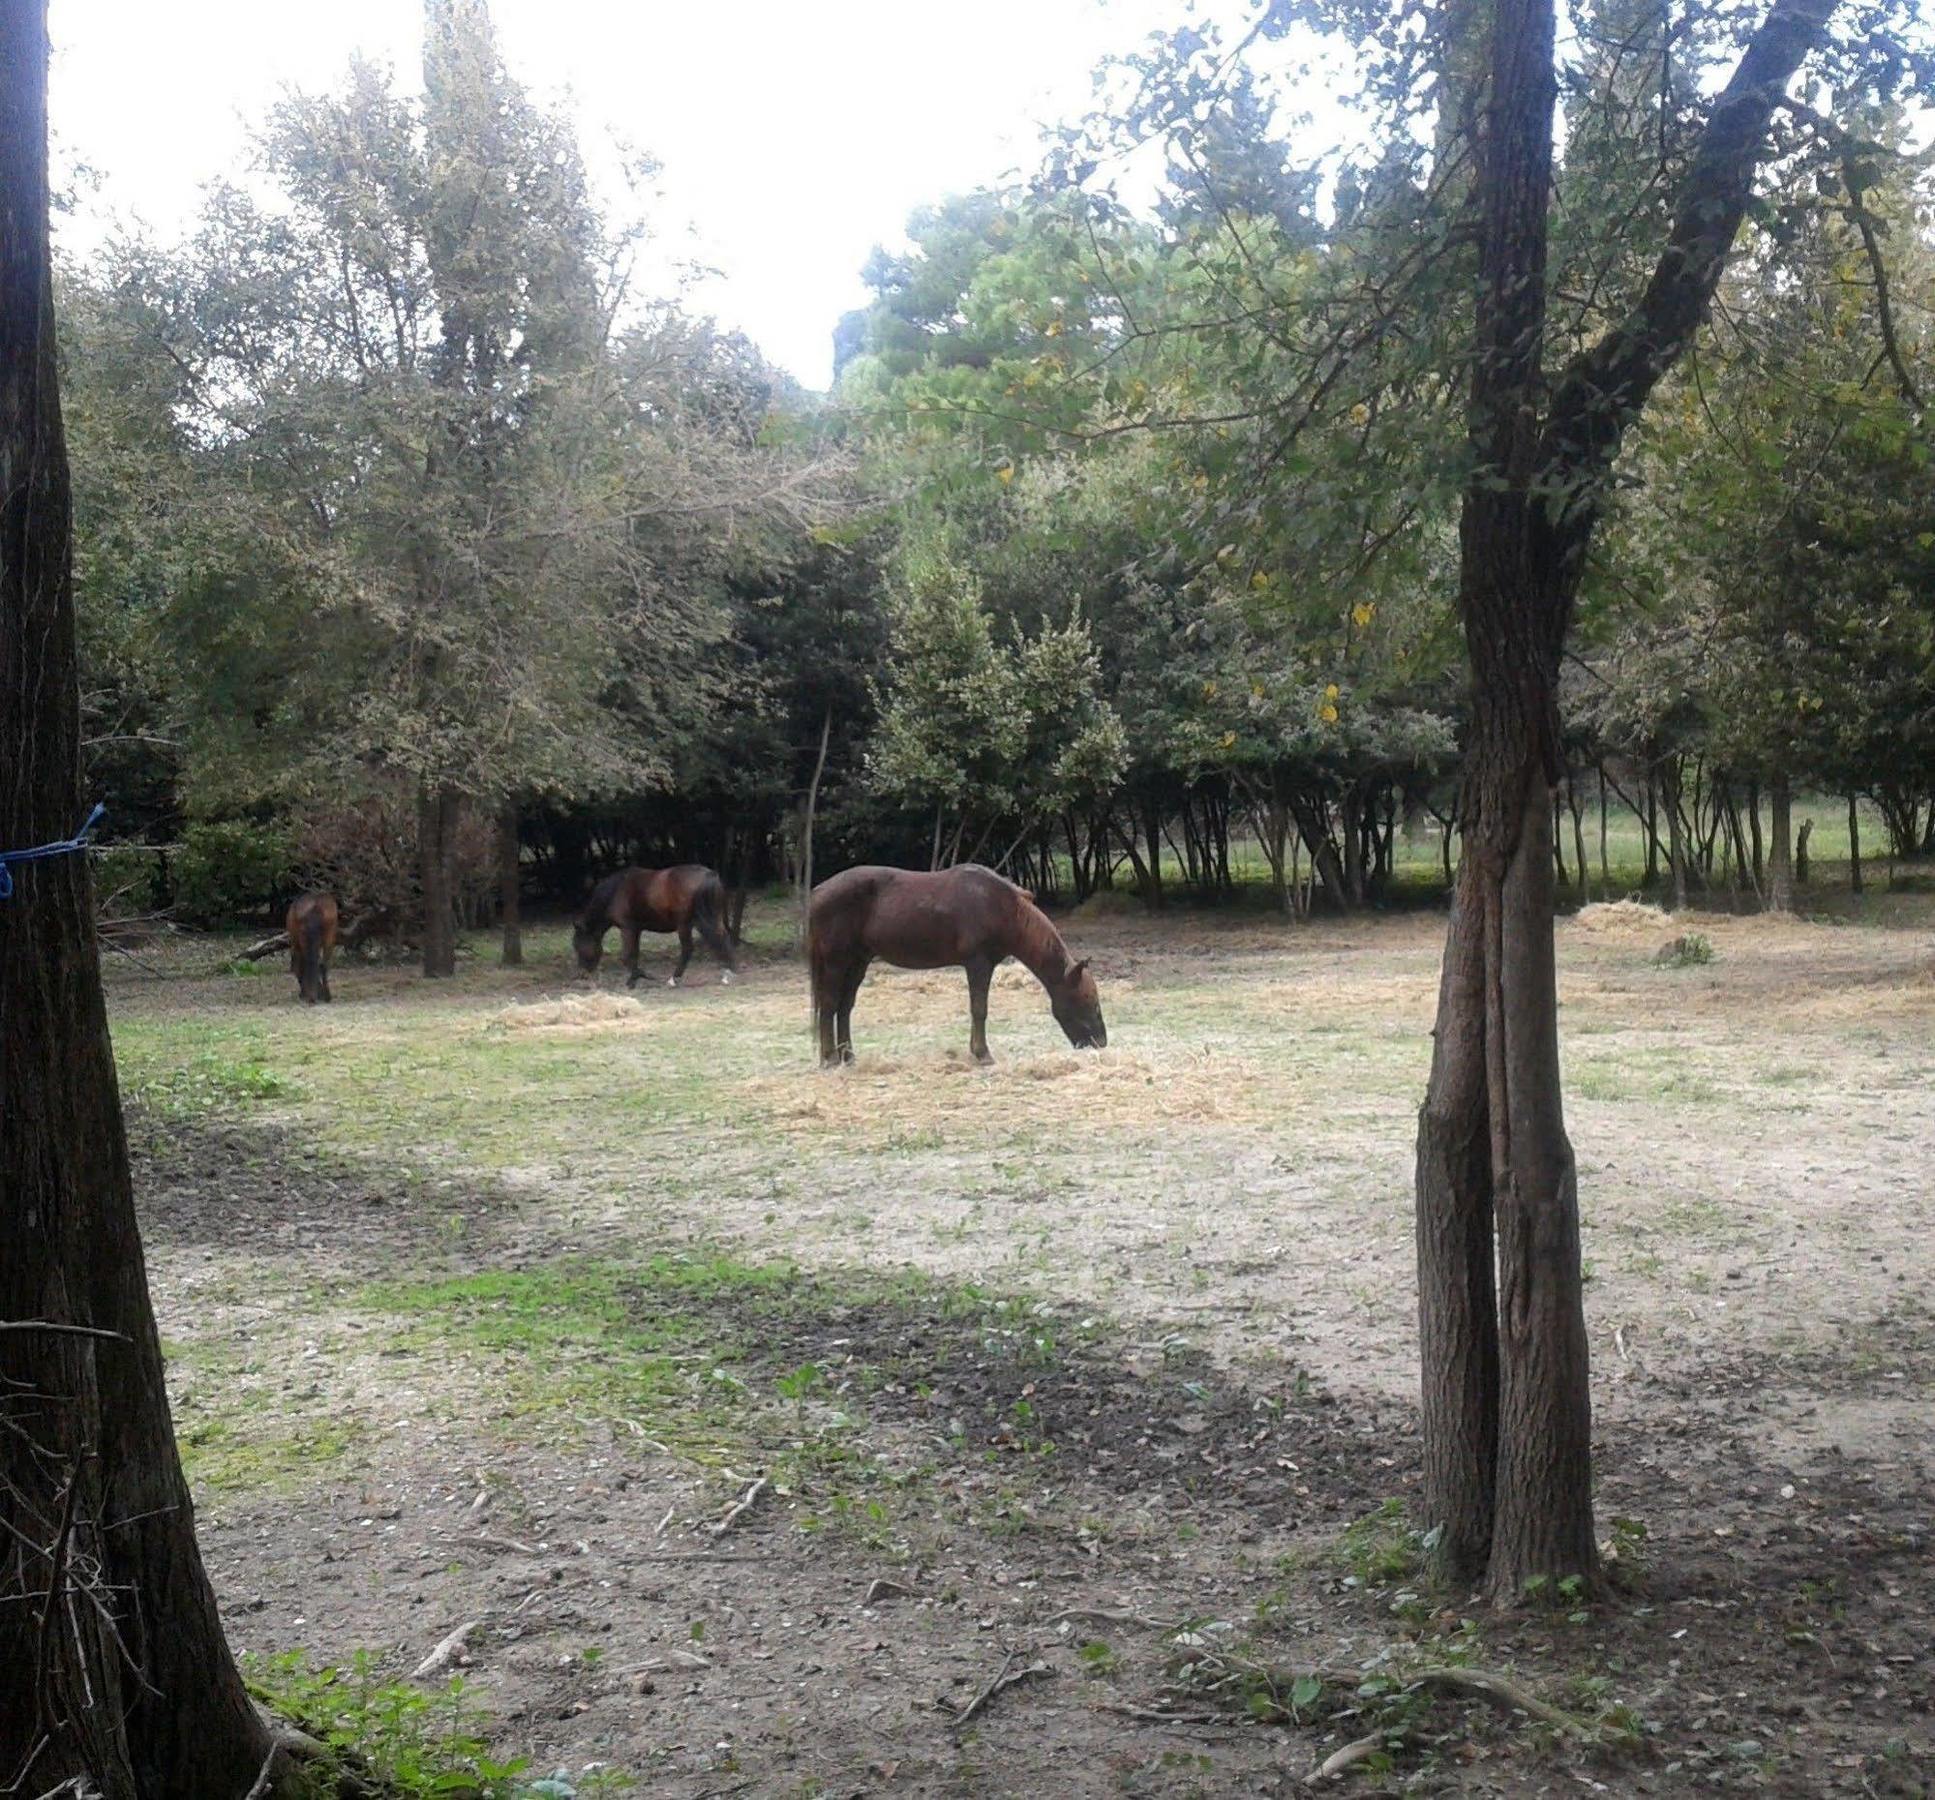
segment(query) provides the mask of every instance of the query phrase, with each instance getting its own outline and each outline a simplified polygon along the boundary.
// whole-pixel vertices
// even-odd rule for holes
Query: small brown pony
[[[694,930],[725,967],[721,982],[729,984],[737,964],[725,926],[724,886],[717,872],[702,865],[682,865],[661,870],[630,868],[603,879],[593,890],[574,930],[573,944],[581,970],[588,975],[598,969],[606,930],[618,926],[629,986],[639,982],[639,936],[642,931],[678,933],[681,954],[667,985],[676,988],[692,956]]]
[[[988,868],[967,864],[932,873],[877,866],[850,868],[816,887],[809,902],[808,949],[813,1008],[822,1066],[852,1061],[851,1008],[868,967],[875,957],[899,967],[919,970],[961,965],[967,973],[971,1018],[970,1053],[980,1062],[992,1061],[985,1036],[988,996],[994,969],[1011,955],[1029,969],[1046,989],[1055,1019],[1076,1048],[1103,1048],[1108,1041],[1097,990],[1086,961],[1072,959],[1060,934],[1025,892]]]
[[[337,941],[339,916],[337,900],[331,894],[312,894],[300,897],[287,909],[286,924],[292,967],[303,1003],[332,1002],[328,978],[329,957]]]

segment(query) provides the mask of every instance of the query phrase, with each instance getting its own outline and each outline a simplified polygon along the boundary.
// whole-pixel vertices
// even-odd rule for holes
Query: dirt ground
[[[773,951],[728,988],[702,963],[681,991],[574,985],[557,932],[516,972],[476,962],[434,989],[397,968],[342,966],[331,1009],[301,1009],[286,974],[114,972],[111,994],[154,1288],[209,1565],[238,1649],[339,1664],[364,1647],[396,1678],[466,1624],[464,1677],[497,1746],[549,1771],[625,1770],[641,1792],[671,1796],[1289,1794],[1346,1742],[1385,1735],[1335,1786],[1355,1792],[1925,1794],[1935,1790],[1935,1239],[1935,910],[1916,896],[1879,896],[1859,922],[1673,921],[1624,905],[1561,923],[1562,1019],[1588,1258],[1600,1526],[1618,1582],[1609,1600],[1499,1616],[1423,1587],[1407,1502],[1417,1478],[1409,1162],[1443,919],[1423,914],[1294,928],[1242,918],[1090,916],[1064,924],[1101,979],[1111,1049],[1068,1052],[1024,973],[997,979],[990,1071],[968,1065],[959,978],[878,973],[856,1008],[857,1068],[813,1070],[798,968]],[[1448,1664],[1504,1672],[1588,1735],[1417,1678]],[[1693,929],[1713,960],[1662,967],[1655,952]]]

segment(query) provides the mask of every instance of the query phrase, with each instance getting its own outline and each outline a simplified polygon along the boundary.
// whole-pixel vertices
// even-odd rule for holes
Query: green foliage
[[[170,859],[169,872],[177,914],[188,924],[223,925],[260,918],[278,898],[288,895],[295,879],[295,849],[290,827],[280,821],[264,824],[243,820],[197,822],[184,829],[180,850]]]
[[[521,1780],[529,1759],[492,1757],[483,1733],[485,1717],[468,1698],[465,1682],[458,1676],[434,1692],[385,1676],[379,1659],[369,1651],[357,1651],[347,1666],[311,1666],[305,1652],[295,1651],[263,1660],[244,1659],[252,1691],[274,1712],[294,1720],[334,1758],[315,1772],[326,1780],[369,1771],[388,1792],[414,1800],[461,1795],[477,1800],[523,1800],[539,1794],[575,1793],[575,1787]]]

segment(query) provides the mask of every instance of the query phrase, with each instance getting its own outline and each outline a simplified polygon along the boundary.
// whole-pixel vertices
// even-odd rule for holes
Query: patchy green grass
[[[269,1491],[291,1493],[323,1476],[348,1456],[362,1435],[342,1420],[271,1421],[258,1413],[236,1412],[227,1416],[184,1420],[176,1433],[184,1470],[194,1490],[214,1494]]]

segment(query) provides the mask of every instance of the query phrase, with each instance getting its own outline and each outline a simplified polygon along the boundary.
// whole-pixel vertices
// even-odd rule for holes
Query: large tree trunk
[[[1681,802],[1681,762],[1675,758],[1672,779],[1666,786],[1665,796],[1670,838],[1669,857],[1671,869],[1671,911],[1684,911],[1688,902],[1687,865],[1688,847]]]
[[[502,938],[500,959],[503,966],[521,966],[523,962],[521,930],[521,850],[518,810],[514,802],[506,802],[499,814],[497,833],[497,853],[500,919]]]
[[[1857,794],[1850,792],[1847,803],[1851,891],[1857,895],[1863,893],[1864,885],[1860,839],[1860,829]]]
[[[818,797],[829,747],[832,712],[830,705],[825,711],[814,768],[806,796],[801,841],[797,935],[798,947],[803,951],[806,944],[808,915],[814,882],[814,842]]]
[[[1596,1572],[1590,1486],[1590,1403],[1575,1167],[1562,1116],[1553,925],[1553,797],[1561,769],[1556,677],[1580,577],[1621,437],[1703,319],[1743,217],[1772,107],[1815,39],[1834,0],[1776,0],[1711,111],[1676,198],[1667,247],[1634,310],[1551,381],[1542,363],[1555,99],[1555,0],[1494,0],[1484,118],[1475,143],[1479,261],[1468,419],[1471,470],[1461,507],[1459,607],[1475,686],[1461,805],[1466,851],[1447,948],[1432,1076],[1420,1120],[1417,1188],[1426,1502],[1446,1567],[1502,1598]],[[1489,1207],[1496,1239],[1495,1363],[1488,1357],[1484,1222]],[[1481,1112],[1490,1143],[1482,1160],[1471,1145]],[[1496,1455],[1487,1474],[1486,1433],[1496,1416]]]
[[[1488,902],[1476,857],[1467,853],[1459,864],[1442,974],[1431,1074],[1419,1120],[1416,1177],[1416,1223],[1420,1292],[1420,1348],[1426,1421],[1423,1505],[1426,1519],[1440,1530],[1437,1561],[1446,1577],[1464,1586],[1483,1578],[1490,1557],[1498,1433],[1498,1341],[1493,1242],[1492,1163],[1486,1072],[1485,944]]]
[[[1770,781],[1771,837],[1768,854],[1768,890],[1766,904],[1769,911],[1782,913],[1791,912],[1793,905],[1793,879],[1791,855],[1791,792],[1789,778],[1784,771],[1773,775]]]
[[[453,977],[456,965],[456,926],[453,889],[454,839],[459,800],[453,791],[426,781],[419,788],[418,819],[419,880],[423,912],[422,971],[427,978]]]
[[[1562,1121],[1553,922],[1559,741],[1556,674],[1581,560],[1554,530],[1538,490],[1542,456],[1534,399],[1542,385],[1545,256],[1555,94],[1553,0],[1496,0],[1486,121],[1480,140],[1481,280],[1469,415],[1475,474],[1465,493],[1460,520],[1460,607],[1475,687],[1464,781],[1465,865],[1447,950],[1434,1066],[1420,1121],[1418,1186],[1421,1334],[1430,1371],[1424,1386],[1427,1504],[1445,1570],[1511,1600],[1533,1579],[1594,1578],[1588,1373],[1573,1157]],[[1498,1295],[1494,1317],[1486,1319],[1485,1226],[1496,1233]]]
[[[115,1800],[190,1800],[247,1793],[270,1748],[226,1645],[194,1535],[192,1507],[174,1443],[137,1222],[98,967],[87,860],[75,854],[19,868],[12,898],[0,901],[0,1789],[25,1794],[84,1792]],[[47,245],[44,0],[0,0],[0,845],[17,848],[67,837],[81,814],[78,697],[69,556],[69,483],[58,398]]]

